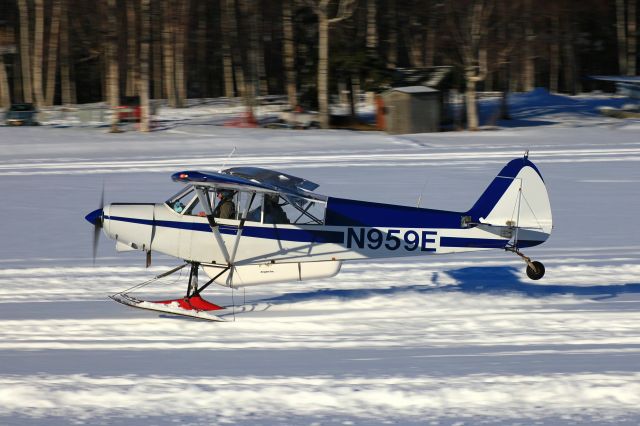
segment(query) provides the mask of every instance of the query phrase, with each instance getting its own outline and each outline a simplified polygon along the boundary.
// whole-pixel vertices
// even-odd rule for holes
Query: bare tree
[[[628,0],[627,19],[627,67],[626,74],[632,76],[636,75],[637,61],[637,0]]]
[[[195,49],[195,69],[197,73],[197,77],[196,80],[198,84],[200,92],[200,97],[204,97],[208,86],[207,45],[207,33],[208,7],[206,2],[198,2],[195,6],[197,17],[196,42],[194,43]]]
[[[4,53],[0,47],[0,107],[9,107],[11,103],[11,95],[9,86],[8,77],[6,71],[4,60]]]
[[[233,19],[232,14],[234,10],[235,4],[233,0],[220,0],[221,30],[222,57],[223,67],[224,91],[225,96],[230,98],[234,96],[234,86],[233,61],[230,38],[232,25],[231,20]]]
[[[246,90],[243,94],[245,105],[252,114],[256,101],[256,97],[260,95],[259,82],[259,50],[257,16],[257,12],[253,0],[239,0],[241,16],[245,22],[245,31],[249,31],[246,35],[248,41],[247,48],[245,51],[246,65],[243,69],[244,73],[244,79]]]
[[[627,47],[626,49],[627,41],[626,33],[625,10],[625,0],[616,0],[616,29],[617,37],[618,59],[618,68],[620,74],[625,74],[627,70]]]
[[[136,93],[136,88],[138,80],[138,47],[136,2],[134,1],[128,1],[126,4],[126,30],[127,38],[126,71],[125,92],[127,96],[134,96]]]
[[[151,7],[150,0],[141,0],[140,15],[141,20],[140,55],[140,69],[138,91],[140,98],[141,114],[139,130],[143,132],[150,132],[150,111],[149,88],[149,63],[150,45]]]
[[[387,50],[387,67],[391,69],[395,68],[397,66],[398,54],[398,28],[397,9],[396,0],[388,0],[388,6],[387,19],[388,23]]]
[[[532,0],[524,0],[524,5],[523,9],[524,13],[523,19],[524,23],[524,32],[525,34],[523,48],[523,85],[524,91],[530,91],[534,89],[535,83],[535,67],[534,44],[535,39],[533,21]]]
[[[452,33],[461,58],[466,86],[465,97],[466,103],[467,121],[469,130],[477,130],[479,125],[476,101],[476,85],[485,78],[487,71],[488,39],[489,31],[487,26],[494,3],[490,0],[471,0],[463,2],[459,2],[455,5],[447,3],[448,11],[447,15],[450,29]]]
[[[367,49],[373,50],[377,49],[378,43],[377,20],[377,7],[376,0],[367,0],[367,9],[366,32],[366,45]]]
[[[185,107],[187,95],[186,85],[185,58],[186,40],[188,28],[189,6],[189,2],[185,0],[178,1],[178,14],[175,29],[175,67],[176,99],[176,107],[181,108]]]
[[[163,53],[162,31],[156,30],[163,28],[161,9],[162,0],[153,0],[151,6],[151,27],[155,29],[152,33],[150,41],[152,44],[153,60],[152,75],[153,83],[153,99],[161,99],[163,96],[162,72],[163,73]]]
[[[42,69],[43,69],[44,34],[44,0],[35,0],[35,14],[34,37],[34,44],[33,55],[31,64],[32,66],[33,88],[36,104],[38,107],[43,106],[44,102]]]
[[[283,54],[286,88],[288,98],[288,102],[291,108],[295,108],[298,104],[297,97],[296,81],[295,58],[294,32],[292,18],[292,4],[293,0],[283,0],[283,9],[282,13],[283,29],[283,46],[284,56]]]
[[[27,0],[18,0],[19,13],[20,19],[20,26],[19,30],[20,34],[20,57],[22,77],[22,93],[23,101],[29,103],[33,102],[33,92],[31,72],[30,38],[29,9]]]
[[[339,0],[337,11],[334,17],[330,17],[330,0],[305,0],[307,4],[311,7],[318,18],[318,83],[317,83],[319,111],[320,115],[319,119],[321,128],[329,128],[329,96],[328,92],[329,70],[328,64],[329,54],[329,36],[330,25],[337,23],[352,16],[355,5],[355,0]]]
[[[108,103],[112,109],[111,128],[110,132],[119,132],[118,125],[119,119],[116,108],[119,104],[119,74],[117,54],[117,0],[107,0],[107,31],[106,50],[107,82]]]
[[[60,71],[61,93],[61,100],[63,105],[72,104],[76,103],[75,88],[75,81],[72,80],[71,75],[71,61],[69,35],[69,0],[60,0],[61,4],[60,31]]]
[[[175,19],[175,3],[171,0],[162,0],[162,11],[163,15],[162,34],[163,53],[164,65],[164,77],[165,93],[167,97],[167,102],[169,106],[174,107],[177,105],[177,95],[175,65],[175,26],[176,28]]]
[[[53,0],[50,31],[47,64],[47,72],[45,98],[45,105],[53,105],[56,83],[57,60],[58,52],[59,34],[60,24],[61,4],[61,0]]]
[[[246,69],[242,54],[241,41],[239,35],[239,29],[240,25],[238,21],[237,12],[237,0],[227,0],[227,6],[226,10],[227,14],[227,21],[229,38],[231,43],[231,48],[233,71],[237,93],[237,95],[244,97],[247,96],[247,87],[245,75]]]

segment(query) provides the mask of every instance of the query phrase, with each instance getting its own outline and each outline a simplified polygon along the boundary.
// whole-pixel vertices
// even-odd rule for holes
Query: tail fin
[[[507,164],[484,192],[467,214],[474,222],[491,226],[512,228],[517,230],[514,236],[517,240],[516,244],[521,247],[539,244],[546,240],[551,233],[552,227],[552,217],[549,198],[544,181],[537,167],[525,156],[524,158],[514,159]]]

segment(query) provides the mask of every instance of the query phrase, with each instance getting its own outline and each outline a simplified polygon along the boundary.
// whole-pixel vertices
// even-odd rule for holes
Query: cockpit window
[[[270,224],[323,225],[325,217],[326,202],[296,196],[273,193],[262,194],[245,191],[230,190],[218,188],[210,188],[204,189],[209,205],[207,209],[203,206],[193,188],[189,187],[177,193],[166,202],[167,206],[179,214],[194,216],[205,217],[207,210],[211,211],[216,219],[241,220],[243,213],[247,212],[246,221]]]
[[[319,224],[323,224],[326,204],[320,201],[316,201],[294,196],[286,196],[275,194],[265,194],[264,211],[264,223],[277,224],[303,224],[308,225]]]
[[[187,206],[191,203],[195,195],[193,188],[189,187],[184,189],[176,194],[168,200],[166,202],[167,205],[176,212],[182,214]]]

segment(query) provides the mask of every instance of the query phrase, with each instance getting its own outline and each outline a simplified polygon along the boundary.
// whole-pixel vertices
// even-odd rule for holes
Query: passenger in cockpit
[[[265,194],[265,201],[264,205],[265,209],[264,219],[264,223],[275,224],[286,224],[290,223],[289,219],[279,203],[279,198],[277,194]]]
[[[218,204],[214,210],[213,214],[215,218],[226,219],[235,219],[236,211],[235,204],[232,200],[234,195],[234,191],[228,190],[220,190],[217,192]]]

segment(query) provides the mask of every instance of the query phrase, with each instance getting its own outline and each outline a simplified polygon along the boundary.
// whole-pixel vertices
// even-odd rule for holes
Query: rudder
[[[511,161],[506,165],[491,183],[474,205],[466,214],[470,217],[472,222],[494,227],[501,227],[512,228],[516,230],[515,237],[521,247],[539,244],[546,240],[551,233],[553,225],[549,197],[544,181],[538,168],[526,156]]]

